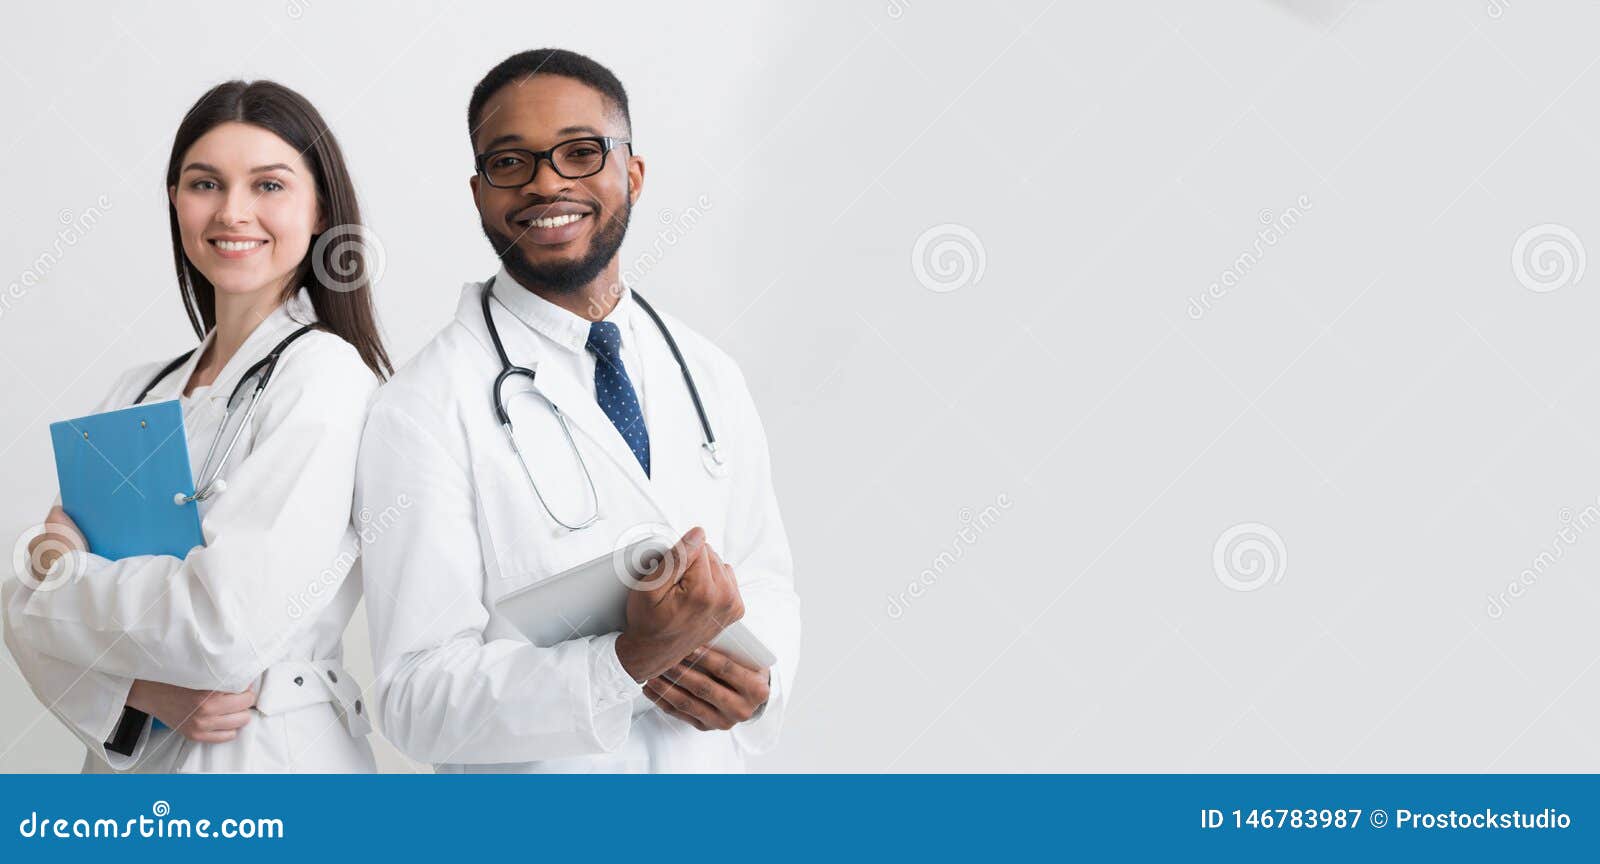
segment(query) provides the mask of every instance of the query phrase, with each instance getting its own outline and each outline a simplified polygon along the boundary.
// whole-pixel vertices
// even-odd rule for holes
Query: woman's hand
[[[131,686],[126,705],[155,717],[188,739],[202,743],[223,743],[237,738],[238,730],[251,722],[251,707],[256,704],[256,693],[251,689],[238,693],[231,693],[190,689],[164,683],[140,679]]]
[[[29,542],[28,557],[31,574],[36,581],[43,583],[48,579],[51,570],[67,551],[87,551],[87,545],[82,533],[73,521],[60,506],[53,506],[45,519],[44,532]]]

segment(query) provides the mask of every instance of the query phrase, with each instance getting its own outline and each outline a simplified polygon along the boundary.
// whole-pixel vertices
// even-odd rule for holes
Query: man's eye
[[[507,155],[498,157],[492,162],[493,167],[500,168],[509,168],[519,164],[523,161],[519,157]]]
[[[570,157],[584,159],[592,158],[598,155],[600,151],[596,148],[592,146],[583,146],[572,149],[568,152]]]

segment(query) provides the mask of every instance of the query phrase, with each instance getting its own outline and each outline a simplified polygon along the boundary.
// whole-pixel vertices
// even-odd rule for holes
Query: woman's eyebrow
[[[274,163],[252,168],[250,173],[259,173],[274,170],[282,170],[295,173],[292,167],[284,163]],[[222,173],[215,167],[207,163],[195,162],[187,165],[181,170],[185,172],[194,170],[215,173]]]

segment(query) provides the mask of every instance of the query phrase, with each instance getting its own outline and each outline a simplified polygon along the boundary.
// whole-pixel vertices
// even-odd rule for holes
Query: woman
[[[369,396],[392,368],[376,328],[364,251],[347,240],[361,223],[353,187],[339,148],[316,110],[298,94],[272,82],[234,82],[211,89],[190,110],[177,131],[166,176],[176,275],[201,346],[183,358],[145,364],[122,374],[97,412],[174,398],[180,401],[196,488],[204,488],[206,453],[242,429],[213,494],[198,502],[204,543],[181,558],[151,554],[110,561],[86,550],[72,520],[57,506],[30,548],[30,570],[5,587],[6,641],[37,697],[89,747],[84,771],[374,771],[360,687],[341,667],[341,638],[360,595],[360,578],[349,575],[358,550],[350,512],[357,450]],[[247,370],[275,350],[281,355],[253,412],[247,411],[253,385],[245,386],[231,416],[224,409]]]

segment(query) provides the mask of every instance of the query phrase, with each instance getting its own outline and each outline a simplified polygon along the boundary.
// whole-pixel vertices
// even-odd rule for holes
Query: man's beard
[[[562,261],[536,265],[530,261],[514,239],[489,227],[486,221],[481,222],[483,231],[510,275],[526,288],[561,293],[572,293],[591,283],[615,257],[623,241],[631,213],[631,202],[625,201],[616,218],[608,218],[603,226],[594,234],[588,253],[574,261]],[[598,210],[591,218],[601,218]]]

